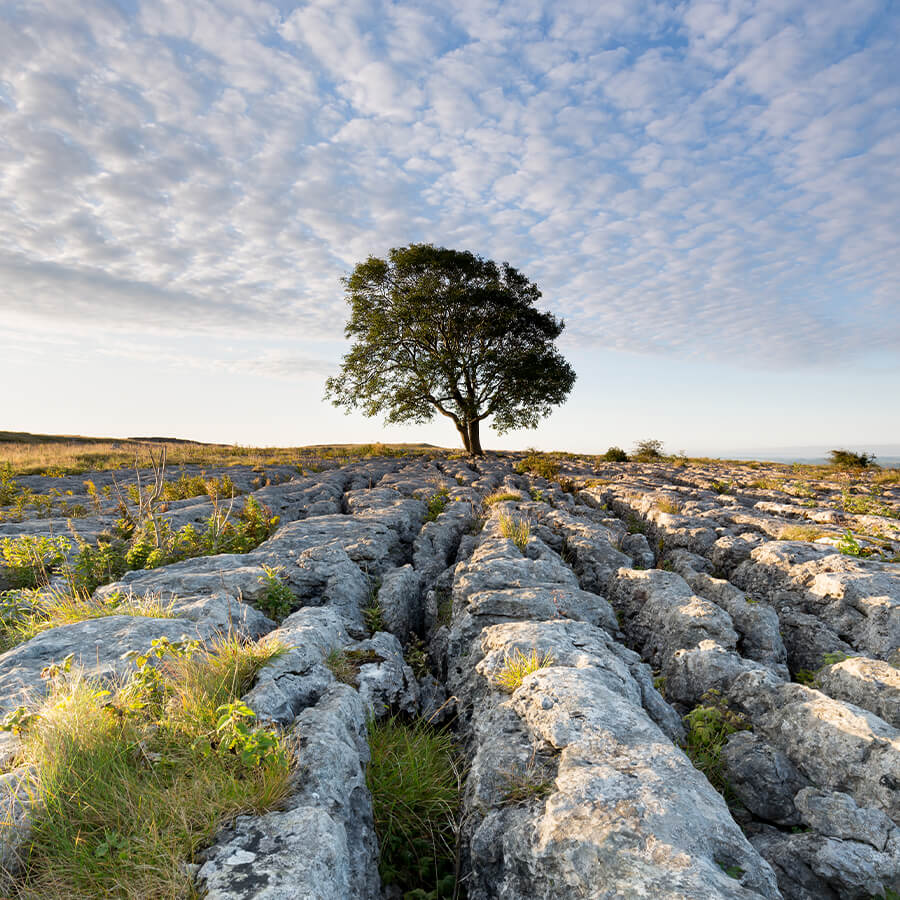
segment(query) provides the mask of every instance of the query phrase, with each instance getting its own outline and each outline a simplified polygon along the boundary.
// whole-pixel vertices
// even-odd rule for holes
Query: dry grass
[[[553,665],[555,661],[552,653],[548,650],[541,658],[536,649],[532,649],[528,655],[524,653],[518,648],[505,655],[503,664],[494,676],[495,683],[506,691],[513,692],[520,686],[527,675],[539,670]]]
[[[795,525],[793,526],[786,526],[780,530],[778,539],[784,541],[801,541],[812,542],[826,535],[826,532],[816,526],[808,525]]]
[[[512,540],[519,550],[524,552],[530,537],[530,525],[527,519],[519,516],[514,516],[503,514],[499,518],[499,528],[502,535]]]

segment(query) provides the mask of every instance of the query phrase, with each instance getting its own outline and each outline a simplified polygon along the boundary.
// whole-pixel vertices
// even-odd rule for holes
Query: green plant
[[[510,492],[498,491],[486,496],[483,500],[483,505],[489,507],[495,504],[505,502],[517,502],[522,500],[521,494]]]
[[[663,442],[655,439],[647,439],[636,442],[632,454],[632,458],[640,462],[656,461],[663,458]]]
[[[662,512],[669,514],[676,514],[680,513],[681,509],[680,505],[675,501],[669,498],[663,497],[657,503],[657,508]]]
[[[47,700],[21,730],[24,762],[37,772],[32,788],[37,799],[21,877],[15,886],[15,900],[67,900],[78,897],[173,898],[197,896],[192,875],[186,868],[226,821],[241,813],[262,812],[278,805],[290,788],[292,763],[279,733],[251,727],[252,712],[239,701],[261,667],[283,650],[277,647],[225,639],[210,647],[159,640],[147,654],[135,655],[136,669],[125,683],[111,693],[73,670],[50,673],[51,689]]]
[[[530,525],[527,519],[519,516],[513,516],[506,514],[501,514],[498,520],[500,533],[505,537],[509,538],[518,547],[520,551],[524,552],[530,537]]]
[[[271,619],[280,622],[293,611],[297,603],[296,599],[290,588],[283,580],[280,567],[272,567],[262,564],[263,575],[258,578],[259,582],[264,585],[264,592],[257,602],[260,609]]]
[[[617,446],[612,446],[599,458],[602,460],[608,462],[628,462],[628,454],[621,448]]]
[[[842,554],[855,557],[871,557],[875,552],[870,548],[861,546],[849,529],[842,536],[837,545],[837,550]]]
[[[0,540],[0,556],[7,569],[9,579],[14,587],[29,588],[48,583],[52,574],[64,565],[67,553],[71,550],[71,543],[64,537],[21,535],[17,537],[6,537]]]
[[[515,465],[515,471],[521,474],[527,473],[538,477],[542,477],[549,481],[556,479],[559,473],[559,462],[552,456],[529,448],[525,457]]]
[[[513,692],[520,686],[527,675],[539,670],[553,665],[555,660],[551,652],[547,651],[543,656],[539,655],[536,649],[532,649],[528,655],[524,654],[520,649],[516,648],[511,653],[505,653],[503,664],[494,675],[494,682],[505,691]]]
[[[371,793],[376,833],[380,842],[379,870],[384,884],[397,886],[407,898],[431,898],[435,900],[450,900],[454,895],[459,802],[462,773],[449,733],[431,727],[420,721],[404,722],[395,718],[387,718],[378,722],[370,721],[368,732],[371,759],[367,767],[367,784]]]
[[[702,696],[702,704],[685,715],[686,737],[684,749],[694,766],[702,772],[717,791],[723,794],[727,802],[733,803],[735,799],[725,776],[721,753],[729,735],[739,730],[750,728],[743,716],[730,710],[717,690],[709,690]]]
[[[141,597],[115,592],[99,599],[82,590],[46,589],[38,591],[13,591],[0,593],[0,652],[4,652],[12,647],[25,642],[38,633],[62,625],[94,618],[116,615],[128,615],[155,618],[171,618],[171,604],[164,604],[157,598],[150,596]]]
[[[407,663],[412,669],[416,678],[421,679],[427,676],[430,672],[428,661],[428,648],[424,641],[418,636],[413,636],[410,640],[406,648],[404,656]]]
[[[829,666],[838,664],[850,658],[850,655],[843,652],[838,651],[824,654],[823,659],[822,668]]]
[[[717,480],[712,482],[711,486],[713,491],[718,494],[729,494],[733,492],[733,483],[731,480],[727,481]]]
[[[325,658],[324,663],[329,669],[338,681],[353,686],[357,686],[357,677],[363,664],[380,662],[384,660],[375,650],[347,650],[339,648],[333,648]]]
[[[436,520],[439,515],[443,512],[450,500],[449,493],[446,487],[442,487],[439,491],[429,497],[427,501],[427,510],[424,521],[429,522]]]
[[[737,865],[729,865],[719,862],[718,864],[725,874],[734,879],[738,880],[745,874],[745,870]]]
[[[849,469],[867,468],[874,464],[875,454],[858,453],[844,449],[836,449],[830,451],[830,465],[838,468]]]
[[[517,768],[500,773],[501,781],[501,805],[526,805],[535,800],[540,800],[550,795],[553,791],[555,784],[554,779],[542,776],[533,765],[533,763],[523,769]]]
[[[633,513],[629,513],[626,518],[626,525],[628,532],[632,534],[636,533],[647,534],[649,530],[648,524],[639,516]]]
[[[12,465],[8,462],[0,463],[0,506],[6,506],[13,503],[19,492],[19,487],[13,476],[13,472]]]
[[[794,682],[810,687],[814,687],[816,684],[816,674],[806,669],[800,668],[794,674]]]

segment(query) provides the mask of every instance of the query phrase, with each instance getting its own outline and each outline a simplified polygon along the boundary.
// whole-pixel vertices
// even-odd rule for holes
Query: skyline
[[[467,2],[451,13],[438,4],[237,2],[180,4],[109,1],[62,9],[50,4],[0,8],[0,374],[8,389],[0,403],[0,429],[87,434],[161,434],[251,445],[412,440],[454,446],[454,430],[442,423],[402,428],[343,414],[322,400],[324,379],[339,367],[346,311],[339,279],[363,258],[418,240],[508,261],[543,289],[543,306],[567,320],[560,347],[580,375],[570,401],[534,432],[483,435],[485,447],[587,450],[653,437],[697,455],[744,447],[900,445],[900,188],[895,175],[900,154],[900,18],[889,2],[620,4]]]

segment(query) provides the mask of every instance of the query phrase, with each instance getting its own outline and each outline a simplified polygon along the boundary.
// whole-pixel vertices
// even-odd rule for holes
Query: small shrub
[[[258,580],[265,588],[264,592],[257,602],[261,611],[276,622],[280,622],[293,611],[297,604],[295,596],[281,576],[279,567],[271,567],[264,564],[262,568],[264,573]]]
[[[450,500],[448,489],[444,487],[427,499],[427,510],[425,518],[426,522],[434,521],[443,512]]]
[[[640,462],[656,461],[663,458],[663,442],[655,439],[647,439],[636,442],[632,454],[632,458]]]
[[[520,551],[524,552],[530,537],[530,525],[527,519],[519,516],[512,516],[504,514],[499,517],[499,528],[502,535],[510,539],[518,547]]]
[[[511,653],[505,654],[503,665],[494,675],[494,680],[497,685],[506,691],[513,692],[520,686],[527,675],[546,667],[552,666],[555,660],[551,652],[546,652],[542,658],[535,648],[527,655],[517,648]]]
[[[63,537],[23,535],[13,538],[8,536],[0,540],[0,557],[7,569],[9,578],[13,586],[19,588],[32,588],[49,582],[51,575],[64,565],[67,553],[71,550],[71,542]]]
[[[829,451],[830,465],[837,468],[848,469],[856,469],[867,468],[873,465],[876,458],[875,454],[858,453],[844,449],[837,449]]]
[[[448,900],[454,896],[459,803],[462,774],[450,735],[420,722],[405,723],[392,717],[378,722],[370,722],[368,735],[371,756],[366,775],[372,798],[375,828],[379,844],[379,871],[384,885],[394,885],[404,892],[404,896]]]
[[[636,533],[647,534],[649,529],[648,524],[639,516],[631,512],[626,518],[626,526],[629,533],[634,534]]]
[[[733,487],[732,481],[725,481],[717,480],[712,482],[711,488],[716,493],[721,495],[724,494],[728,494],[732,493]]]
[[[608,462],[628,462],[628,454],[621,448],[617,446],[612,446],[599,458],[602,460]]]
[[[726,801],[733,803],[735,799],[725,776],[721,753],[729,735],[739,730],[750,728],[743,716],[730,710],[721,698],[718,691],[712,690],[702,696],[703,705],[698,706],[684,717],[687,734],[684,749],[694,766],[702,772],[717,791],[725,796]]]

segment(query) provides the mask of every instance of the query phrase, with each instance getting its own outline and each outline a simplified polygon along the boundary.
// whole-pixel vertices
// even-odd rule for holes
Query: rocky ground
[[[45,684],[40,671],[71,654],[88,674],[108,677],[128,667],[123,655],[158,637],[207,639],[231,629],[253,639],[277,635],[292,649],[264,669],[244,700],[260,718],[296,735],[296,785],[286,805],[261,816],[241,816],[222,831],[197,865],[196,882],[209,898],[382,898],[371,800],[366,786],[367,718],[396,713],[429,717],[452,728],[468,764],[461,805],[460,894],[472,900],[534,898],[890,898],[900,891],[900,484],[859,491],[847,480],[738,466],[563,462],[557,481],[515,471],[516,458],[421,458],[371,459],[303,476],[281,468],[260,488],[258,473],[230,467],[231,479],[281,518],[276,533],[251,553],[201,557],[151,570],[134,571],[96,591],[149,593],[171,604],[171,619],[113,615],[51,628],[0,655],[0,712],[36,703]],[[12,734],[0,746],[4,811],[0,861],[14,879],[17,853],[27,839],[30,805]],[[716,760],[722,781],[714,785],[681,748],[693,744],[698,710],[733,725]],[[264,567],[276,567],[293,595],[295,611],[276,623],[257,607],[266,582]],[[0,536],[60,534],[67,523],[47,517],[0,524]],[[339,681],[325,661],[333,651],[364,651],[354,687]],[[70,522],[88,542],[113,524],[115,512],[102,505]],[[169,504],[173,526],[205,520],[212,508],[205,497]],[[518,686],[502,685],[511,660],[537,660]],[[409,666],[410,646],[426,645],[428,672]],[[378,600],[378,631],[371,633],[373,600]],[[94,473],[95,487],[110,483],[110,473]],[[64,489],[83,493],[81,475]]]

